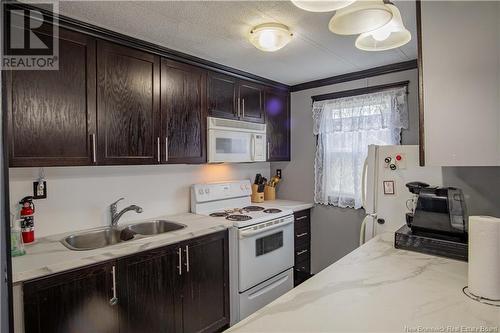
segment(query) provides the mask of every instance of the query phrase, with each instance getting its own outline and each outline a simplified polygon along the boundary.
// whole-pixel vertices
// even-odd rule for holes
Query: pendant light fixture
[[[342,8],[346,7],[356,1],[354,0],[291,0],[292,3],[297,7],[304,10],[312,12],[328,12],[338,10]]]
[[[330,21],[329,24],[329,29],[334,33],[342,35],[347,35],[358,34],[375,30],[384,26],[392,19],[392,13],[389,7],[381,0],[365,0],[363,1],[357,1],[350,5],[337,11]]]
[[[293,35],[287,26],[279,23],[265,23],[255,27],[250,31],[249,38],[250,42],[257,48],[260,50],[268,52],[273,52],[278,50],[282,48],[290,42],[293,36]]]
[[[355,42],[355,46],[359,49],[367,51],[383,51],[399,47],[408,43],[411,39],[411,34],[404,26],[399,9],[394,4],[386,4],[391,10],[393,17],[391,21],[379,29],[373,31],[360,34]]]

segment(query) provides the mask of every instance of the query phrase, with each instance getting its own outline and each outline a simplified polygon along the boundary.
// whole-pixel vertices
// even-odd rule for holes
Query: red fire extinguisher
[[[34,219],[35,207],[33,203],[33,196],[27,196],[22,199],[19,203],[21,206],[20,216],[21,220],[21,228],[23,241],[25,244],[33,242],[35,240],[34,227]]]

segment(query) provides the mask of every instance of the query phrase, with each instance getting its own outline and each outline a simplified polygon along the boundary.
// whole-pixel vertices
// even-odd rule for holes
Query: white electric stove
[[[293,288],[294,241],[293,234],[293,210],[264,207],[251,203],[251,186],[249,180],[242,180],[220,183],[196,184],[191,186],[191,211],[196,214],[205,215],[231,221],[233,226],[229,231],[230,260],[231,322],[233,324],[244,318]]]

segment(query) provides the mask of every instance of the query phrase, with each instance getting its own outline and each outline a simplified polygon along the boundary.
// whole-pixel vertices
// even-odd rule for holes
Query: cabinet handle
[[[304,233],[298,234],[297,233],[296,238],[300,238],[304,236],[307,236],[309,234],[306,232]]]
[[[179,265],[177,266],[178,270],[178,274],[181,275],[182,275],[182,253],[181,248],[178,248],[178,255]]]
[[[308,250],[306,249],[298,252],[296,252],[296,256],[299,256],[308,252]]]
[[[242,102],[242,117],[245,118],[245,100],[243,97]]]
[[[240,102],[240,97],[238,97],[237,102],[238,105],[237,110],[237,115],[239,119],[240,117],[240,109],[241,111],[240,105],[241,107]]]
[[[161,138],[157,137],[157,162],[160,163],[160,139]]]
[[[165,161],[168,161],[169,157],[168,159],[168,151],[169,153],[168,144],[168,137],[165,137]]]
[[[109,300],[109,304],[112,306],[116,305],[118,302],[116,286],[116,270],[114,265],[112,268],[112,281],[113,287],[112,285],[113,297]]]
[[[295,221],[298,221],[306,219],[308,216],[306,215],[304,216],[302,216],[295,219]]]
[[[186,264],[185,262],[186,268],[186,272],[189,272],[190,268],[189,255],[189,247],[187,244],[185,248],[186,256]]]
[[[95,163],[96,163],[96,136],[94,132],[92,135],[91,133],[92,147],[92,162]]]
[[[270,142],[268,142],[267,145],[267,158],[269,161],[270,157]]]

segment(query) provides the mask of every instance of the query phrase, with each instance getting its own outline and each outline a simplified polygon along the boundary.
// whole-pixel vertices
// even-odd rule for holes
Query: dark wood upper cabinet
[[[215,332],[229,323],[229,290],[228,243],[227,232],[224,231],[181,243],[181,248],[184,252],[183,291],[182,306],[183,310],[182,325],[184,333],[205,332]]]
[[[95,57],[96,47],[95,38],[60,28],[59,33],[59,70],[20,70],[6,72],[6,96],[10,166],[53,166],[88,165],[93,163],[92,135],[95,135],[95,127],[96,111],[95,107],[96,73]]]
[[[112,273],[113,263],[106,263],[50,277],[23,283],[24,304],[25,332],[34,333],[43,333],[92,332],[113,333],[119,331],[119,322],[116,307],[109,303],[112,296]]]
[[[207,82],[207,71],[200,68],[166,59],[162,59],[161,64],[161,111],[162,133],[161,152],[162,162],[171,163],[206,163]]]
[[[122,164],[152,164],[159,163],[160,141],[159,129],[160,121],[159,102],[160,98],[160,60],[159,56],[104,41],[98,41],[97,48],[97,81],[98,151],[98,163],[103,165]]]
[[[180,332],[179,325],[180,301],[179,282],[177,278],[178,266],[177,246],[170,246],[141,253],[119,260],[118,267],[117,295],[119,300],[118,307],[121,315],[120,326],[120,333],[161,332]]]
[[[290,119],[289,93],[283,91],[271,90],[267,90],[265,96],[265,108],[267,120],[268,161],[290,161],[291,158],[290,129],[291,124]]]
[[[237,88],[238,80],[233,77],[221,74],[211,72],[208,77],[208,96],[209,112],[211,116],[232,119],[238,119],[237,104]]]
[[[208,108],[210,116],[222,118],[264,123],[265,121],[265,114],[263,106],[264,90],[262,86],[243,80],[217,73],[210,72],[208,78]]]
[[[239,88],[239,109],[240,119],[246,121],[265,123],[265,114],[263,106],[264,90],[262,86],[250,83],[244,81],[240,81]]]

